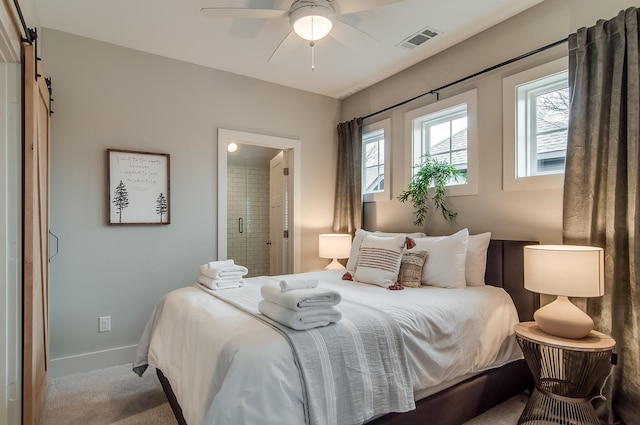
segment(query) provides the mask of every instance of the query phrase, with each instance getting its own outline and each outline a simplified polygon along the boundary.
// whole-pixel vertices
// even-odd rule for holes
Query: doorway
[[[284,222],[285,214],[280,207],[277,212],[271,209],[270,192],[274,185],[270,164],[274,158],[283,158],[284,151],[267,147],[243,144],[235,145],[234,152],[228,151],[227,160],[227,256],[239,264],[246,266],[249,271],[247,277],[287,273],[286,270],[274,270],[270,263],[288,254],[278,241],[274,241],[269,228]]]
[[[237,152],[254,153],[247,155],[247,162],[257,161],[251,158],[257,152],[262,152],[262,157],[273,156],[281,151],[286,152],[288,173],[288,178],[285,214],[288,228],[283,228],[283,241],[277,241],[281,245],[278,249],[284,253],[281,258],[275,257],[281,265],[281,269],[275,269],[277,274],[295,273],[300,271],[300,228],[299,224],[300,210],[300,162],[301,156],[299,140],[223,129],[218,129],[218,259],[233,258],[243,253],[244,245],[240,244],[241,253],[237,253],[234,238],[246,237],[246,244],[250,244],[249,239],[247,216],[243,217],[238,216],[230,207],[231,193],[235,189],[229,189],[229,168],[236,168],[231,158],[233,154],[228,152],[227,147],[232,142],[238,146]],[[275,236],[271,235],[265,239],[263,237],[255,243],[268,249],[272,249]],[[263,192],[267,199],[273,198],[273,194],[269,195],[269,177],[262,183]],[[273,273],[260,273],[250,268],[251,275]],[[270,208],[267,208],[266,213],[268,218]],[[267,159],[267,173],[270,166]],[[237,156],[242,161],[242,154]],[[266,270],[270,269],[267,262]],[[248,214],[248,210],[243,213]]]

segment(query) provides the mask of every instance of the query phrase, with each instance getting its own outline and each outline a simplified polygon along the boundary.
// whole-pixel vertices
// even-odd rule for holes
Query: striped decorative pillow
[[[356,269],[359,252],[360,247],[365,237],[369,235],[374,235],[378,237],[394,237],[402,235],[413,238],[422,238],[426,236],[425,234],[420,232],[408,233],[393,233],[377,231],[373,232],[367,231],[363,229],[357,229],[352,242],[350,254],[346,266],[348,272],[353,275]]]
[[[379,237],[371,235],[367,235],[364,239],[360,247],[354,279],[360,282],[374,284],[387,288],[397,282],[398,274],[406,239],[404,235],[393,237]]]

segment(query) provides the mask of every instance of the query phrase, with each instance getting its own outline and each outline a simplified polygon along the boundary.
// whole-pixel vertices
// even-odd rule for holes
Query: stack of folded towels
[[[269,284],[261,286],[261,293],[263,300],[258,304],[258,308],[261,313],[271,319],[296,330],[304,330],[328,325],[337,322],[342,318],[341,314],[335,307],[341,300],[341,295],[335,291],[318,287],[318,279],[289,279],[280,281],[279,285]]]
[[[235,264],[233,259],[229,260],[213,261],[200,266],[200,275],[198,279],[199,283],[208,288],[214,290],[231,288],[235,288],[243,286],[245,282],[243,278],[248,272],[247,268],[243,266]]]

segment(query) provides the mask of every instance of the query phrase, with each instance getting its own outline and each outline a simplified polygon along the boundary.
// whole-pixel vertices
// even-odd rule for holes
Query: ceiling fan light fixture
[[[311,41],[315,41],[323,38],[331,31],[335,14],[334,10],[328,2],[319,0],[315,3],[311,4],[300,2],[300,7],[296,8],[294,4],[290,13],[290,22],[293,29],[301,38]]]

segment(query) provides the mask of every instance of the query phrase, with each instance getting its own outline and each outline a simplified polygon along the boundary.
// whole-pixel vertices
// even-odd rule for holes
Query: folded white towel
[[[319,285],[319,279],[291,279],[281,280],[279,284],[280,284],[281,291],[285,292],[290,290],[303,289],[314,288]]]
[[[204,264],[200,266],[200,271],[204,270],[218,268],[222,267],[233,266],[234,262],[233,258],[228,260],[224,260],[212,261]]]
[[[317,327],[327,326],[331,323],[338,322],[342,317],[340,312],[333,307],[311,308],[295,311],[281,306],[266,300],[261,300],[258,305],[258,310],[264,315],[284,325],[296,330],[305,330]]]
[[[300,289],[284,292],[283,293],[278,285],[267,284],[261,287],[261,293],[263,298],[267,300],[293,310],[299,310],[311,307],[330,307],[338,304],[341,300],[341,295],[336,291],[318,287],[316,288]]]
[[[236,277],[243,277],[248,273],[248,269],[246,267],[238,265],[234,265],[217,268],[205,269],[201,269],[200,272],[202,275],[213,278]]]
[[[226,280],[218,279],[213,279],[209,277],[200,275],[197,282],[208,288],[213,290],[220,289],[235,288],[243,286],[245,283],[244,279],[240,278],[230,279]]]
[[[214,282],[227,283],[231,283],[241,281],[243,280],[242,276],[228,276],[216,278],[208,277],[210,276],[200,275],[199,279],[200,278],[203,280]]]

